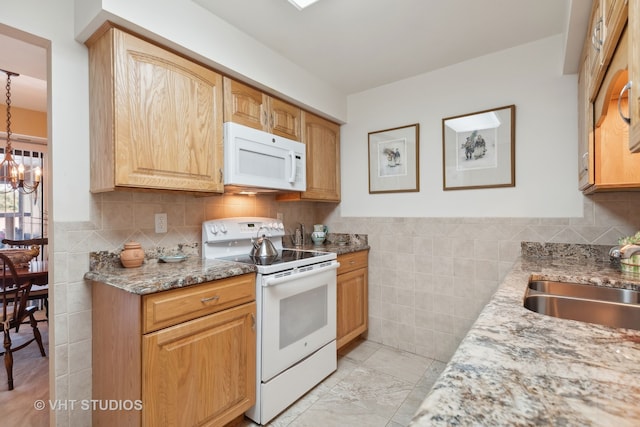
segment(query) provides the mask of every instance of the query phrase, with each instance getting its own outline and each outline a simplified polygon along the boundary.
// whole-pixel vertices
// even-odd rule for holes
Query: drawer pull
[[[355,260],[351,260],[350,263],[352,265],[356,264],[357,262]]]
[[[217,296],[211,296],[213,297],[202,298],[201,301],[203,304],[208,302],[217,300],[221,297]]]

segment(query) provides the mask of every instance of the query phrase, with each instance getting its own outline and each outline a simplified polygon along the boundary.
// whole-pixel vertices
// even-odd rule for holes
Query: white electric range
[[[261,217],[236,217],[205,221],[202,226],[202,247],[203,259],[221,259],[253,264],[257,270],[256,289],[257,329],[256,404],[245,414],[260,425],[267,423],[330,374],[337,369],[336,340],[336,271],[339,265],[335,253],[310,250],[288,249],[283,247],[284,227],[280,220]],[[278,252],[278,257],[264,258],[250,256],[252,240],[263,235],[271,240]]]

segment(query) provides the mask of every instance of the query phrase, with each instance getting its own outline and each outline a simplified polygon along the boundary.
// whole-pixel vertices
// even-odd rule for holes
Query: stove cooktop
[[[218,259],[240,262],[259,266],[272,265],[279,265],[292,262],[304,260],[309,260],[308,264],[313,263],[315,257],[319,261],[324,261],[329,253],[325,252],[288,249],[284,249],[275,257],[266,257],[268,258],[255,257],[245,254],[222,257]]]

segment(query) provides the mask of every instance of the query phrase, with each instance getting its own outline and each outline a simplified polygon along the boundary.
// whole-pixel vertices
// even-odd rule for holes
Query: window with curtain
[[[37,190],[30,194],[25,194],[19,191],[11,191],[10,183],[0,182],[0,240],[4,238],[18,240],[35,238],[47,236],[47,217],[44,207],[44,175]],[[44,172],[45,168],[45,152],[28,149],[16,149],[14,143],[13,156],[15,161],[25,166],[25,180],[34,181],[32,172],[38,165]],[[0,155],[4,157],[5,149],[4,147],[0,149]],[[5,246],[0,243],[0,248]]]

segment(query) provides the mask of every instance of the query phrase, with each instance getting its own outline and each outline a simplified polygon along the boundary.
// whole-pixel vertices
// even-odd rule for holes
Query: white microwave
[[[224,185],[249,189],[302,191],[306,191],[306,149],[303,143],[282,137],[232,122],[225,122],[224,127]]]

